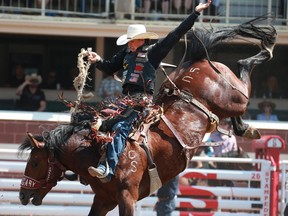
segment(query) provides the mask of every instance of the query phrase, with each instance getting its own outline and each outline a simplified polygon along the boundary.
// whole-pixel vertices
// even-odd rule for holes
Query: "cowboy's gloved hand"
[[[205,9],[209,7],[212,1],[213,0],[208,0],[207,3],[200,3],[196,6],[195,11],[199,12],[200,13]]]
[[[101,57],[95,52],[90,52],[88,56],[88,60],[90,63],[94,63],[100,61],[101,59]]]

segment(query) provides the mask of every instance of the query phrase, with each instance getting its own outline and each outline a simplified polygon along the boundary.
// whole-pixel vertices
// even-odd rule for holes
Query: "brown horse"
[[[205,133],[216,125],[219,119],[233,117],[237,123],[241,123],[241,115],[245,112],[248,102],[251,88],[250,79],[250,74],[254,66],[271,59],[273,47],[276,39],[276,30],[271,26],[256,26],[257,19],[235,27],[207,30],[202,29],[196,30],[192,33],[194,48],[193,59],[178,67],[177,71],[169,76],[162,86],[155,102],[163,107],[164,113],[160,121],[149,129],[146,136],[149,149],[155,166],[162,183],[163,184],[185,169],[188,161],[192,158],[196,150],[200,146]],[[91,187],[95,194],[94,200],[89,213],[90,216],[105,215],[118,205],[120,215],[124,216],[133,215],[136,202],[150,195],[151,191],[150,183],[153,185],[155,179],[149,176],[149,159],[141,144],[128,140],[125,150],[119,159],[115,175],[109,183],[103,183],[97,178],[91,177],[86,169],[90,166],[96,166],[100,156],[98,146],[86,137],[92,131],[88,119],[76,125],[68,124],[61,125],[41,136],[34,136],[37,141],[27,138],[20,147],[21,151],[31,148],[31,153],[25,171],[20,190],[20,200],[23,205],[28,204],[31,198],[34,205],[41,205],[43,197],[62,179],[64,170],[71,170],[82,177]],[[206,59],[206,51],[223,40],[233,39],[237,36],[258,39],[261,43],[259,53],[249,58],[238,61],[240,78],[236,77],[228,67],[218,62],[211,62]]]

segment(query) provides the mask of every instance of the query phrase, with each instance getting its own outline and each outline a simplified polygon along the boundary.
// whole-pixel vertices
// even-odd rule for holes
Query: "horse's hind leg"
[[[252,139],[259,139],[261,137],[260,133],[257,129],[250,125],[243,122],[243,120],[241,116],[237,116],[239,117],[231,117],[231,121],[233,126],[233,130],[235,134],[235,135]]]
[[[238,60],[238,70],[240,77],[239,77],[247,87],[250,92],[251,89],[251,81],[250,77],[253,69],[256,65],[262,64],[262,63],[270,60],[273,56],[273,49],[275,45],[276,41],[277,34],[275,30],[272,26],[266,27],[258,27],[254,26],[252,22],[245,23],[236,31],[239,35],[253,38],[261,40],[261,49],[259,53],[251,57],[244,59]],[[257,129],[243,122],[241,115],[237,117],[232,117],[231,119],[234,129],[235,134],[239,136],[255,139],[260,138],[260,134]]]

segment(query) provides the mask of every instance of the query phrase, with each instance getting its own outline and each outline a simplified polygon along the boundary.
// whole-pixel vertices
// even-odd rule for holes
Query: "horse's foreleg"
[[[233,130],[235,134],[235,135],[252,139],[259,139],[261,137],[260,133],[257,129],[250,125],[243,122],[243,120],[241,116],[237,116],[239,117],[231,117],[231,121],[233,126]]]
[[[118,200],[119,212],[119,216],[132,216],[134,215],[134,211],[136,200],[135,200],[130,192],[131,191],[126,190],[122,190],[122,191]]]
[[[268,61],[271,57],[272,59],[272,47],[270,47],[271,49],[263,47],[261,51],[257,54],[248,58],[244,59],[240,59],[237,63],[238,63],[238,70],[239,78],[243,83],[246,87],[250,96],[251,86],[251,74],[253,70],[253,68],[257,65],[259,65],[266,61]],[[263,42],[262,45],[264,44]]]

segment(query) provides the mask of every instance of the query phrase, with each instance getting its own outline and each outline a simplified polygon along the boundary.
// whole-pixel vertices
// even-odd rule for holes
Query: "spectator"
[[[42,7],[42,0],[37,0],[37,7],[40,8]],[[46,0],[44,1],[45,5],[45,8],[47,8],[47,6],[50,0]]]
[[[263,112],[257,115],[257,120],[268,121],[278,121],[278,119],[277,115],[273,114],[272,113],[276,106],[275,104],[269,101],[264,100],[264,101],[258,104],[259,109]]]
[[[135,11],[140,12],[142,12],[142,0],[135,0]]]
[[[51,7],[52,5],[51,6],[52,0],[50,4],[50,8],[49,9],[48,5],[50,1],[50,0],[44,0],[44,5],[46,13],[45,11],[45,15],[48,16],[55,16],[55,13],[47,12],[47,10],[52,9]],[[42,10],[42,0],[37,0],[36,4],[37,6],[37,8],[41,8]]]
[[[190,13],[193,5],[195,5],[199,4],[199,1],[197,0],[184,0],[183,4],[184,3],[185,14],[186,13]],[[180,13],[180,9],[182,5],[182,0],[173,0],[173,5],[177,12],[178,15]],[[213,3],[213,2],[212,0],[211,7]]]
[[[8,80],[8,82],[6,86],[9,87],[17,87],[22,84],[25,80],[25,75],[23,66],[21,64],[17,64],[13,69],[12,74]]]
[[[264,89],[261,96],[264,98],[282,98],[282,94],[278,84],[278,81],[276,77],[274,76],[269,76],[267,79],[266,83],[264,85],[263,89]]]
[[[169,12],[169,1],[171,0],[161,0],[161,2],[162,14],[163,14],[167,15]],[[151,1],[152,0],[144,0],[144,13],[148,14],[149,12],[150,14]],[[157,4],[157,0],[155,3]],[[165,19],[167,19],[166,17]]]
[[[218,14],[218,10],[220,2],[220,0],[213,0],[210,7],[209,6],[208,10],[204,11],[203,15],[213,16],[217,16]],[[210,19],[205,19],[202,21],[207,22],[217,23],[221,21],[219,19],[215,19],[215,18],[212,19],[208,18]],[[207,2],[207,0],[198,0],[203,3]]]
[[[287,25],[287,20],[285,20],[287,17],[287,0],[280,0],[280,18],[283,18],[284,20],[282,23],[282,25]]]
[[[63,87],[65,89],[69,90],[73,90],[75,89],[73,84],[74,82],[75,77],[77,77],[79,73],[79,69],[75,66],[71,66],[69,69],[68,74],[67,73],[63,75],[63,73],[61,78],[59,77],[61,81],[61,88]],[[61,74],[60,75],[61,77]]]
[[[216,131],[212,132],[208,140],[209,141],[219,143],[221,143],[221,145],[217,146],[213,146],[214,156],[219,157],[224,157],[222,156],[230,157],[237,156],[238,154],[238,148],[236,138],[233,134],[230,137],[219,132],[219,131]],[[232,128],[232,124],[230,120],[226,119],[222,120],[219,122],[221,128],[227,131],[230,131]]]
[[[209,9],[208,7],[208,10],[204,11],[204,15],[208,15],[217,16],[218,14],[218,9],[220,1],[221,0],[213,0]],[[200,2],[205,3],[208,1],[206,0],[200,0]]]
[[[176,207],[176,196],[177,196],[179,176],[177,176],[175,177],[165,184],[157,191],[158,202],[156,204],[155,209],[157,213],[157,216],[170,216],[175,209]]]
[[[107,77],[103,79],[99,88],[97,92],[97,95],[103,99],[108,98],[114,99],[120,95],[121,95],[122,91],[122,83],[116,80],[111,76],[107,76]]]
[[[53,70],[51,70],[48,74],[47,79],[45,79],[45,81],[42,86],[42,88],[47,89],[58,89],[58,87],[61,88],[57,85],[59,85],[61,84],[58,84],[57,79],[57,73]]]
[[[232,134],[230,137],[219,132],[220,131],[215,131],[213,132],[212,132],[209,138],[209,141],[216,143],[220,143],[222,145],[217,146],[213,146],[214,156],[217,157],[239,157],[239,153],[238,148],[236,137]],[[230,131],[232,128],[232,124],[230,120],[226,119],[220,121],[220,127],[225,130]],[[215,164],[215,167],[217,167],[217,169],[233,169],[229,163],[224,163],[220,162]],[[230,186],[234,186],[234,183],[231,181],[222,180],[224,181],[221,181],[221,185]]]
[[[30,74],[25,76],[25,81],[17,88],[16,93],[20,98],[17,108],[20,110],[27,111],[44,111],[46,107],[46,102],[45,95],[43,91],[39,89],[39,84],[40,84],[42,80],[41,76],[34,73],[35,74]]]

